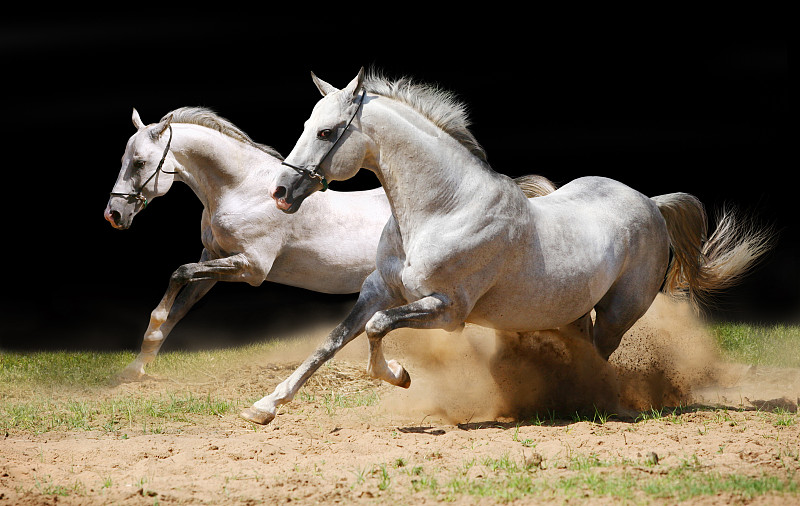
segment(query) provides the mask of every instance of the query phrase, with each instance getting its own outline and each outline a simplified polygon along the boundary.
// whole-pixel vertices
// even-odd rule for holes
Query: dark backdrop
[[[130,119],[133,106],[149,124],[174,108],[190,105],[208,106],[240,127],[254,139],[288,154],[319,95],[309,77],[310,70],[339,88],[349,82],[361,66],[380,68],[389,76],[407,75],[455,92],[469,107],[473,132],[486,149],[493,169],[512,176],[536,172],[562,184],[582,175],[603,175],[622,181],[650,196],[682,190],[699,196],[711,212],[729,203],[741,207],[781,230],[779,246],[744,284],[724,294],[711,319],[797,323],[800,319],[800,252],[795,193],[796,157],[789,157],[788,45],[778,29],[740,29],[710,34],[708,30],[596,29],[553,27],[545,20],[451,30],[422,26],[424,34],[386,27],[377,33],[328,27],[320,21],[223,15],[193,18],[160,16],[138,21],[117,18],[49,19],[6,19],[0,22],[0,55],[4,77],[2,198],[4,295],[0,325],[0,347],[7,349],[68,348],[137,349],[151,311],[163,293],[170,273],[181,264],[197,260],[202,248],[199,239],[200,203],[185,185],[176,184],[168,195],[153,202],[128,231],[113,230],[102,216],[128,137],[135,132]],[[354,296],[329,296],[267,283],[257,289],[243,284],[218,284],[175,330],[164,349],[237,344],[272,335],[301,332],[322,321],[336,322],[354,302]],[[364,171],[352,182],[332,184],[336,190],[376,187],[375,177]]]

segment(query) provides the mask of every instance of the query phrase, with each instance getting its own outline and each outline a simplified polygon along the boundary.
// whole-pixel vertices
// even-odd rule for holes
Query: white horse
[[[341,91],[311,75],[324,97],[317,103],[285,165],[272,194],[280,210],[295,213],[302,202],[329,181],[349,179],[362,167],[374,171],[386,192],[393,212],[378,247],[377,270],[366,279],[353,310],[310,357],[271,393],[242,412],[244,419],[263,424],[274,418],[278,406],[289,401],[312,373],[349,341],[366,329],[370,344],[369,373],[392,384],[408,388],[411,378],[399,363],[383,359],[382,339],[389,331],[401,327],[454,330],[469,322],[496,329],[502,335],[557,329],[567,336],[576,332],[593,342],[599,354],[607,359],[617,347],[624,333],[645,313],[663,284],[667,292],[688,291],[694,298],[731,285],[766,250],[767,236],[738,229],[732,215],[725,216],[714,235],[705,242],[705,216],[702,205],[692,196],[680,193],[650,198],[618,182],[597,176],[578,179],[541,198],[527,199],[511,179],[492,171],[480,146],[467,129],[462,106],[450,94],[403,79],[393,82],[374,76],[365,78],[363,70]],[[675,259],[670,262],[670,245]]]
[[[199,262],[183,265],[172,274],[165,294],[153,312],[138,356],[121,374],[124,379],[141,379],[146,365],[153,360],[168,334],[193,305],[218,281],[246,282],[256,287],[266,280],[330,294],[357,293],[365,279],[375,268],[375,257],[380,234],[391,213],[388,201],[382,188],[365,191],[320,193],[309,199],[302,212],[288,218],[278,211],[267,196],[281,167],[282,156],[274,149],[254,142],[243,132],[227,120],[205,108],[180,108],[164,116],[159,123],[146,126],[134,108],[132,119],[137,131],[128,140],[120,171],[104,214],[114,228],[127,229],[135,216],[155,198],[166,194],[174,181],[186,182],[203,204],[201,237],[204,248]],[[519,184],[532,196],[544,194],[555,188],[544,178],[533,176],[519,179]]]

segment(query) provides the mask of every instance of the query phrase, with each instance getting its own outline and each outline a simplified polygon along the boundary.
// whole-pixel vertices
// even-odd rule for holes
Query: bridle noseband
[[[179,171],[166,171],[162,169],[164,163],[167,155],[169,153],[172,139],[172,128],[170,123],[166,126],[169,130],[169,137],[165,149],[156,169],[140,187],[135,193],[126,193],[110,192],[110,195],[122,196],[128,198],[132,198],[143,204],[142,209],[146,208],[148,201],[142,192],[145,186],[160,172],[167,174],[175,174]]]
[[[311,169],[290,164],[283,160],[282,165],[285,165],[297,171],[303,176],[313,180],[315,179],[320,181],[322,185],[322,189],[319,191],[326,191],[328,188],[328,182],[324,175],[319,172],[320,166],[338,144],[362,107],[365,99],[366,90],[362,89],[361,97],[359,105],[354,113],[349,120],[339,136],[316,164],[310,165]]]

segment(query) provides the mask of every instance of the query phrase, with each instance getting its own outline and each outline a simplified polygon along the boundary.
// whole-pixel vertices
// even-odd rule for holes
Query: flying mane
[[[470,124],[465,104],[459,101],[453,93],[438,88],[432,85],[412,82],[411,78],[403,77],[393,81],[385,78],[374,71],[370,71],[364,80],[364,87],[369,92],[399,101],[411,107],[431,121],[437,126],[460,142],[474,155],[484,162],[488,163],[486,153],[475,138],[468,128]]]
[[[181,107],[166,114],[161,121],[172,115],[172,123],[185,123],[198,125],[215,130],[229,137],[252,146],[281,160],[285,159],[278,151],[269,146],[255,142],[245,133],[228,120],[220,116],[210,109],[202,107]]]

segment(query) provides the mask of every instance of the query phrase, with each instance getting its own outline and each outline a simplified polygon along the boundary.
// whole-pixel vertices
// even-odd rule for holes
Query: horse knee
[[[370,339],[379,339],[385,336],[391,329],[392,322],[388,315],[383,311],[378,311],[369,319],[365,327],[365,331]]]
[[[181,285],[188,283],[192,278],[193,274],[192,270],[188,264],[187,265],[183,265],[176,269],[172,274],[170,278],[170,282],[174,284]]]

